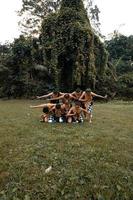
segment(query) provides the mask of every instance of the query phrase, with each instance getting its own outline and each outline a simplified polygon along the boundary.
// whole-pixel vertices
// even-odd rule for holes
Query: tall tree
[[[21,27],[21,29],[24,34],[29,34],[36,35],[41,32],[40,31],[41,24],[44,18],[47,17],[48,14],[52,12],[53,13],[60,9],[61,1],[63,0],[22,0],[22,9],[18,12],[21,17],[21,19],[19,23]],[[95,5],[93,0],[84,0],[86,7],[87,10],[90,17],[91,21],[94,26],[95,30],[98,30],[100,24],[99,21],[99,12],[100,12],[97,6]]]
[[[102,78],[105,74],[112,77],[112,76],[108,69],[112,72],[111,65],[108,67],[107,63],[108,59],[108,55],[103,45],[98,38],[94,33],[91,27],[90,22],[88,18],[87,13],[84,7],[82,0],[73,0],[69,1],[67,0],[62,0],[61,8],[58,12],[50,15],[43,21],[41,39],[42,37],[42,44],[44,49],[45,59],[45,64],[48,68],[51,73],[55,78],[55,84],[65,90],[72,89],[77,85],[79,85],[84,88],[84,87],[89,86],[95,89],[98,84],[98,80]]]

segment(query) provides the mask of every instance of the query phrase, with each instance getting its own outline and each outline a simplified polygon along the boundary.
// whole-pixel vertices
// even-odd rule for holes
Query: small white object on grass
[[[60,117],[59,120],[60,123],[64,122],[63,121],[62,117]]]
[[[54,121],[51,119],[49,119],[48,122],[51,123]]]
[[[46,174],[50,172],[52,170],[52,166],[49,166],[45,171]]]

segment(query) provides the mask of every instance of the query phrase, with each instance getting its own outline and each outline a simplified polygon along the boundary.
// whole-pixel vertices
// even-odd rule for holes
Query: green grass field
[[[40,109],[30,109],[28,106],[40,103],[41,101],[18,100],[2,101],[1,99],[0,104],[0,200],[87,200],[133,200],[133,102],[125,102],[95,103],[94,106],[94,117],[92,125],[85,121],[83,124],[47,124],[39,122]],[[50,166],[52,166],[52,170],[48,173],[44,171]]]

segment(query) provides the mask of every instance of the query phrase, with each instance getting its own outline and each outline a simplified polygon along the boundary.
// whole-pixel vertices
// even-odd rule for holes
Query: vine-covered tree
[[[98,88],[99,80],[105,79],[105,77],[111,77],[110,80],[113,80],[112,71],[112,65],[107,65],[108,57],[107,52],[97,36],[94,33],[91,27],[90,22],[88,18],[87,13],[84,7],[82,0],[72,0],[70,1],[66,0],[62,0],[61,7],[59,11],[55,13],[51,14],[43,21],[42,26],[42,33],[41,35],[45,58],[45,64],[48,68],[51,73],[51,76],[54,76],[55,84],[58,88],[59,87],[64,90],[70,90],[79,85],[83,88],[90,87],[94,89]]]

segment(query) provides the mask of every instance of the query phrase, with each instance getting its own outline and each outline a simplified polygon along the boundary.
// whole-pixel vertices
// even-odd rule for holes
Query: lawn
[[[94,116],[93,123],[89,124],[87,121],[81,124],[48,124],[39,122],[40,109],[29,109],[30,104],[35,105],[44,101],[28,100],[18,100],[2,101],[1,99],[0,104],[0,200],[86,200],[133,200],[133,102],[127,102],[117,101],[106,103],[94,103]],[[50,167],[51,165],[51,169],[46,174],[46,169]]]

